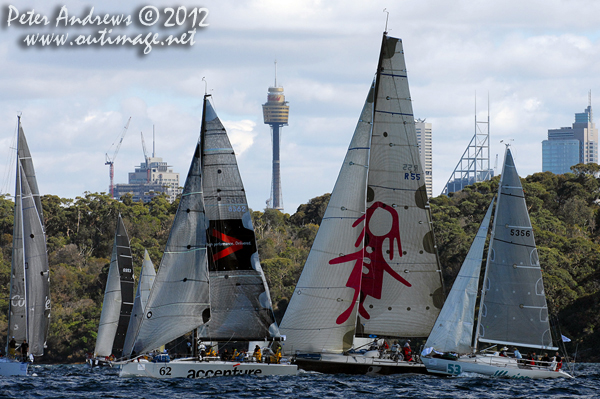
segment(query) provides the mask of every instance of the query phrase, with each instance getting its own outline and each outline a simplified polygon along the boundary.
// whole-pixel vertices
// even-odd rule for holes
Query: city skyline
[[[5,73],[0,78],[0,127],[2,194],[14,191],[14,144],[16,117],[19,111],[34,159],[41,193],[72,199],[87,192],[108,192],[109,179],[104,157],[130,117],[131,126],[115,162],[115,183],[122,183],[144,154],[136,136],[141,130],[147,136],[156,125],[157,151],[178,173],[185,174],[199,133],[203,93],[207,90],[233,142],[250,207],[262,211],[271,185],[271,138],[261,116],[266,86],[272,81],[274,58],[279,62],[278,80],[295,110],[281,142],[281,175],[286,212],[293,214],[298,206],[322,194],[331,192],[374,73],[387,11],[389,35],[403,39],[414,114],[434,124],[433,161],[433,196],[439,195],[473,134],[473,111],[477,97],[477,115],[485,118],[488,92],[491,122],[491,159],[505,152],[500,140],[512,140],[513,152],[523,177],[542,170],[542,143],[549,129],[571,123],[573,112],[583,109],[589,91],[600,93],[600,4],[579,0],[564,2],[558,0],[522,2],[511,0],[502,4],[411,0],[391,5],[384,1],[253,1],[209,0],[201,5],[210,11],[206,20],[209,26],[196,30],[194,45],[154,49],[145,56],[141,48],[98,46],[63,48],[33,48],[19,44],[25,34],[54,31],[54,25],[7,27],[4,19],[0,39],[0,66]],[[137,18],[140,6],[111,0],[95,5],[95,13],[125,13]],[[30,7],[42,14],[53,15],[59,3],[35,1]],[[75,0],[64,1],[71,15],[85,16],[90,9]],[[136,23],[113,29],[133,34],[152,30]],[[96,27],[69,27],[59,30],[73,35],[100,30]],[[157,8],[174,7],[171,2],[160,0],[154,3]],[[153,29],[163,35],[176,32],[174,28]],[[193,2],[183,1],[176,6],[197,7]],[[30,9],[18,5],[20,13]]]

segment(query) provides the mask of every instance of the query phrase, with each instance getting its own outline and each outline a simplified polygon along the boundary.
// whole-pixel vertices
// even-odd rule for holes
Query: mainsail
[[[40,197],[31,156],[19,118],[16,178],[15,208],[13,238],[13,249],[11,269],[11,290],[9,308],[9,327],[8,332],[9,340],[14,337],[15,341],[20,344],[26,339],[29,345],[29,353],[35,356],[43,355],[48,330],[50,313],[49,274],[44,224]]]
[[[279,336],[279,331],[274,318],[269,290],[259,261],[255,235],[244,189],[234,152],[225,129],[208,100],[209,96],[205,96],[201,132],[201,141],[203,181],[202,185],[207,224],[206,228],[210,290],[211,318],[198,332],[200,337],[212,340],[261,340],[266,338]]]
[[[123,353],[131,353],[133,345],[134,335],[138,328],[141,322],[143,314],[156,274],[154,267],[147,250],[145,250],[143,263],[132,311],[123,348]]]
[[[475,238],[456,278],[444,305],[428,338],[425,347],[441,352],[469,353],[473,351],[472,342],[476,301],[484,249],[490,222],[494,201],[492,201],[479,228]]]
[[[133,305],[133,286],[134,288],[132,258],[129,239],[120,213],[118,218],[106,287],[96,343],[95,356],[110,356],[111,354],[120,355],[122,351]]]
[[[507,147],[503,167],[485,273],[477,335],[480,342],[503,344],[555,350],[553,346],[548,317],[548,313],[540,265],[531,224],[522,187],[510,149]]]
[[[353,335],[379,335],[403,337],[427,336],[443,303],[441,272],[438,262],[425,186],[424,171],[421,165],[401,40],[384,35],[374,86],[368,96],[322,223],[281,325],[282,332],[288,337],[287,352],[341,352],[351,347]]]

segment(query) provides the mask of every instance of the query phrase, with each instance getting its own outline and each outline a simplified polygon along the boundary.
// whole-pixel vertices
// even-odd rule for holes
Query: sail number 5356
[[[511,229],[510,231],[510,235],[513,236],[524,236],[529,237],[531,236],[531,232],[530,230],[518,229]]]

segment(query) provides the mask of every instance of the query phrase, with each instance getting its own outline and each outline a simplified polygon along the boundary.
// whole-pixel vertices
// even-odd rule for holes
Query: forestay
[[[548,312],[537,250],[521,183],[515,167],[511,151],[507,147],[502,173],[485,276],[478,333],[478,340],[482,342],[521,346],[546,349],[553,349],[548,317]]]
[[[474,327],[474,319],[479,280],[483,258],[483,254],[491,217],[494,201],[492,200],[469,251],[454,282],[451,290],[448,296],[424,347],[432,348],[440,352],[469,353],[473,351],[472,342]]]

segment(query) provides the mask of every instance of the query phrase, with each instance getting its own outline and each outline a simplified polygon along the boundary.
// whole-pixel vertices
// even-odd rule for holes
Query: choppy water
[[[0,377],[0,398],[152,398],[181,398],[204,397],[231,398],[380,398],[390,399],[394,397],[421,398],[549,398],[591,398],[600,397],[600,364],[580,364],[575,367],[576,378],[571,380],[562,379],[548,380],[510,380],[471,376],[448,378],[417,375],[370,376],[330,375],[301,372],[297,377],[248,377],[199,379],[155,380],[144,378],[123,379],[118,377],[116,369],[107,368],[90,370],[87,365],[36,365],[30,368],[36,374],[31,377]]]

